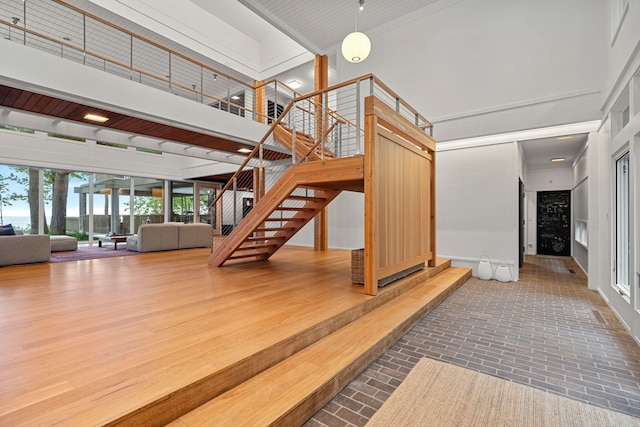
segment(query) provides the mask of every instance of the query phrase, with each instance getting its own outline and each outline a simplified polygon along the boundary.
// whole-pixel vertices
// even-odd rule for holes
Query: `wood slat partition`
[[[369,97],[365,99],[365,242],[364,268],[365,292],[371,295],[377,294],[378,280],[424,262],[431,266],[435,263],[435,141],[377,98]]]

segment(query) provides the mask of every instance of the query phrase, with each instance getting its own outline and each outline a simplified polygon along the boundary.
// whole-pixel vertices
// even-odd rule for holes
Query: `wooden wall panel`
[[[430,137],[420,140],[416,140],[412,125],[393,110],[379,106],[374,98],[367,98],[365,117],[365,293],[376,295],[378,280],[424,262],[431,265],[435,259],[434,192],[434,146]],[[402,130],[411,129],[410,133]]]

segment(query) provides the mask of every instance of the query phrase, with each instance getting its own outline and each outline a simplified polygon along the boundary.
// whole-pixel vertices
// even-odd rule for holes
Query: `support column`
[[[265,104],[265,87],[263,81],[254,81],[254,115],[254,120],[261,123],[266,123]]]
[[[314,220],[314,251],[328,251],[328,207],[325,207],[317,214]],[[328,57],[325,55],[316,55],[314,63],[315,87],[316,91],[325,89],[329,86],[328,77]],[[318,95],[315,100],[316,108],[316,141],[321,141],[325,142],[325,137],[324,132],[327,127],[326,122],[327,118],[322,109],[322,96]]]

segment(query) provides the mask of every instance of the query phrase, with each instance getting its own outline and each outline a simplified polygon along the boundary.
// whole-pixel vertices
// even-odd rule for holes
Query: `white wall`
[[[640,101],[640,43],[640,2],[631,0],[616,38],[612,41],[607,33],[607,74],[604,86],[602,109],[604,113],[603,124],[594,140],[596,147],[592,146],[590,137],[589,179],[590,183],[589,194],[589,287],[597,290],[637,341],[640,344],[640,300],[639,277],[640,266],[638,229],[637,225],[640,221],[640,175],[637,170],[640,165]],[[612,272],[615,259],[614,219],[615,205],[614,162],[617,154],[628,148],[630,152],[632,185],[630,198],[632,207],[631,230],[631,250],[634,257],[631,267],[632,277],[630,297],[622,296],[614,286],[615,279]],[[616,102],[624,94],[628,95],[630,111],[629,123],[619,131],[620,116],[617,110]]]
[[[588,145],[587,148],[582,154],[574,163],[573,169],[572,204],[572,256],[584,271],[588,273],[588,248],[584,246],[576,241],[575,230],[577,220],[583,220],[588,221],[589,192],[590,184],[588,174],[589,157]]]
[[[543,191],[566,190],[570,190],[573,186],[573,172],[571,166],[567,165],[566,167],[560,168],[534,169],[529,169],[527,172],[527,191]]]
[[[518,187],[517,144],[513,142],[484,146],[447,150],[447,144],[438,144],[436,153],[437,173],[436,181],[437,185],[436,203],[437,247],[438,256],[452,259],[454,265],[466,266],[475,269],[480,258],[484,255],[488,256],[494,264],[494,269],[500,261],[507,262],[516,281],[518,277]]]
[[[569,123],[600,119],[600,89],[604,80],[606,63],[593,58],[604,58],[606,46],[606,2],[599,0],[520,0],[468,0],[455,2],[449,7],[432,14],[417,13],[405,18],[406,22],[370,34],[373,48],[370,56],[361,64],[348,64],[338,52],[339,81],[372,72],[436,124],[433,135],[440,141]]]
[[[268,126],[212,108],[208,106],[98,70],[28,47],[0,38],[0,51],[12,61],[0,61],[0,84],[21,88],[48,95],[105,109],[111,111],[160,122],[199,132],[203,132],[236,141],[254,144],[265,134]]]
[[[5,130],[0,130],[0,163],[14,165],[42,167],[142,177],[150,177],[164,179],[182,180],[180,156],[165,153],[160,155],[141,152],[133,148],[124,149],[98,145],[95,140],[80,142],[48,137],[46,133],[38,132],[31,134]]]

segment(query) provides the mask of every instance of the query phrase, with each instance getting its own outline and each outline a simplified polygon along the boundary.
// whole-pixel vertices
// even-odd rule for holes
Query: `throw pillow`
[[[0,236],[2,236],[15,235],[15,231],[10,223],[6,225],[0,225]]]

